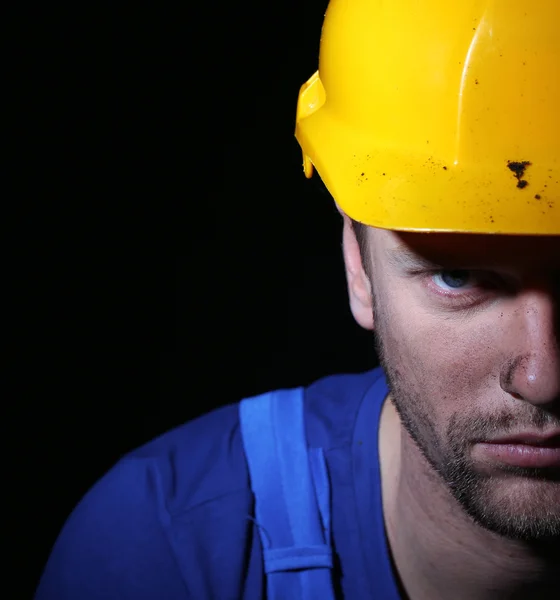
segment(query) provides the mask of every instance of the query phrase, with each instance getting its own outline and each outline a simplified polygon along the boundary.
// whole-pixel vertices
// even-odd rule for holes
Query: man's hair
[[[368,235],[368,226],[351,218],[352,227],[356,237],[359,248],[362,263],[365,273],[371,282],[370,262],[369,255],[367,233]]]
[[[365,261],[368,255],[368,248],[367,235],[368,227],[364,224],[353,219],[351,219],[352,225],[358,244],[361,256],[363,261]]]

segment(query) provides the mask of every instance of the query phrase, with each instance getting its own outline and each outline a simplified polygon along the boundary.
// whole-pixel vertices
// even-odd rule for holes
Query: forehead
[[[415,260],[443,266],[498,267],[518,270],[547,271],[560,269],[560,236],[522,236],[446,233],[400,232],[376,229],[372,233],[376,253],[382,261],[393,263],[411,263]]]

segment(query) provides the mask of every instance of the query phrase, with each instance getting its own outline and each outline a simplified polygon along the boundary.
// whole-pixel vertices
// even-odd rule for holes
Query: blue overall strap
[[[321,448],[307,449],[304,418],[302,387],[291,390],[282,390],[243,400],[240,404],[241,431],[255,500],[256,521],[262,543],[267,584],[267,599],[272,600],[334,600],[331,573],[332,559],[330,523],[330,491],[325,459]]]

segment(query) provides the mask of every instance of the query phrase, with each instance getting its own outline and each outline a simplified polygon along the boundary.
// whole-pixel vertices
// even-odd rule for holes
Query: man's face
[[[511,538],[529,540],[560,538],[560,449],[549,449],[560,444],[560,238],[407,233],[371,230],[369,247],[375,300],[374,315],[378,347],[389,380],[392,399],[407,432],[434,470],[438,472],[461,505],[480,525]],[[548,448],[534,448],[548,436],[556,436],[544,442]]]

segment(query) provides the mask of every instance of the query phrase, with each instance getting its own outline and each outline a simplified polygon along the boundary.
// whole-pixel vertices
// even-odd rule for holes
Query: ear
[[[350,306],[351,311],[355,319],[360,326],[368,330],[373,330],[374,323],[372,289],[370,281],[363,266],[362,258],[354,230],[350,218],[342,212],[343,220],[343,252],[347,282]]]

